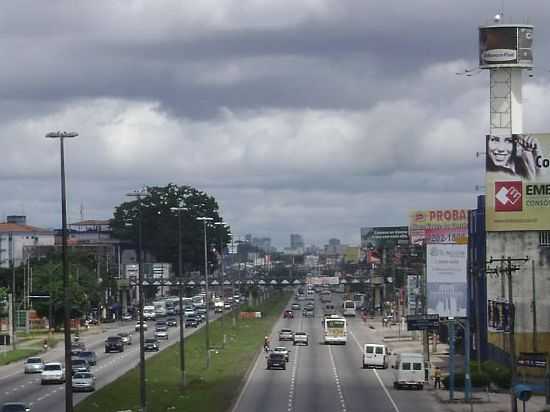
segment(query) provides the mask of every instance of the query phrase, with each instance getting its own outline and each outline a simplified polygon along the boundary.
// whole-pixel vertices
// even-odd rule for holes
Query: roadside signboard
[[[414,330],[433,330],[439,328],[439,314],[424,314],[420,315],[407,315],[407,330],[411,331]]]
[[[531,367],[538,368],[546,368],[546,362],[548,354],[544,352],[520,352],[517,362],[517,366]]]

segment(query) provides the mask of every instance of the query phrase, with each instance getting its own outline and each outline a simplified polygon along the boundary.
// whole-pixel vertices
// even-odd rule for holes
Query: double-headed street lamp
[[[141,190],[128,193],[127,196],[137,198],[138,204],[138,246],[138,285],[138,308],[140,328],[139,329],[139,336],[140,340],[139,345],[140,358],[139,362],[140,394],[140,406],[141,412],[146,412],[147,407],[146,396],[146,378],[145,361],[144,338],[144,294],[143,287],[144,277],[142,251],[142,200],[141,202],[142,197],[148,195],[147,191]]]
[[[72,381],[71,346],[71,333],[70,314],[71,310],[70,289],[68,269],[67,250],[67,228],[66,205],[65,167],[64,164],[64,138],[76,138],[79,134],[75,132],[64,132],[59,131],[47,133],[45,137],[59,139],[60,143],[61,171],[61,191],[62,213],[62,262],[63,276],[64,298],[64,338],[65,350],[64,354],[66,375],[65,386],[65,412],[73,412]]]
[[[203,222],[204,236],[204,263],[205,281],[206,303],[206,328],[205,332],[206,340],[206,368],[209,368],[210,364],[210,347],[209,324],[209,311],[210,307],[209,303],[208,272],[208,252],[206,230],[207,226],[207,222],[214,220],[210,217],[197,217],[196,219]]]
[[[181,212],[188,211],[188,208],[182,207],[171,207],[170,210],[177,213],[178,219],[178,283],[179,305],[179,316],[180,340],[179,344],[180,354],[180,368],[181,372],[182,388],[185,388],[186,383],[185,360],[184,334],[183,311],[183,301],[182,290],[183,274],[182,251],[182,225]]]

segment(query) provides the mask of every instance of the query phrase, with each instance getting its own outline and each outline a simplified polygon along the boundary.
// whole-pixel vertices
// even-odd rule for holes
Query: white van
[[[402,387],[413,387],[422,390],[423,388],[425,378],[424,363],[424,356],[420,353],[402,353],[395,356],[395,361],[392,365],[394,372],[394,383],[393,381],[394,388],[398,389]]]
[[[363,356],[363,368],[373,367],[385,369],[387,368],[387,358],[388,352],[386,346],[382,344],[368,343],[364,345]]]

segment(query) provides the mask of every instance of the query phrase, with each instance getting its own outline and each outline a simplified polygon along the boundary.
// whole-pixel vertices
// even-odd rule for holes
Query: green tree
[[[157,261],[172,263],[177,269],[178,251],[178,215],[171,210],[172,207],[182,207],[188,209],[181,212],[182,226],[182,257],[186,270],[202,269],[204,265],[204,258],[203,223],[197,220],[198,216],[214,218],[212,222],[220,222],[219,207],[214,197],[204,192],[189,186],[179,186],[171,183],[164,187],[151,186],[146,188],[146,194],[141,200],[142,237],[144,249],[156,257]],[[139,220],[139,200],[125,202],[115,208],[114,216],[111,222],[114,237],[122,240],[137,241],[137,224]],[[208,261],[218,263],[212,251],[212,245],[217,249],[221,239],[224,246],[229,243],[229,230],[222,225],[216,226],[210,225],[207,230],[207,243],[209,251]]]
[[[102,286],[97,278],[93,257],[89,253],[77,250],[69,249],[69,284],[71,292],[71,318],[80,318],[93,307],[100,304],[102,293]],[[45,259],[33,262],[33,292],[47,294],[51,299],[42,299],[33,301],[33,307],[41,317],[49,317],[50,305],[53,313],[53,323],[55,327],[62,323],[64,308],[64,295],[61,256],[57,254],[52,254]]]

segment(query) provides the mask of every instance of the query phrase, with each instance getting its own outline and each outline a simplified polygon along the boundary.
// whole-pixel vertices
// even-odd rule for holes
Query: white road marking
[[[396,404],[376,370],[377,369],[372,369],[380,385],[384,391],[388,399],[392,405],[395,411],[396,412],[400,412],[399,409]],[[363,350],[358,340],[351,330],[350,328],[349,333],[351,335],[358,347],[361,352]]]
[[[344,412],[347,410],[341,386],[341,384],[336,367],[335,361],[332,353],[332,349],[330,345],[328,345],[329,356],[332,366],[333,371],[333,375],[334,375],[338,393],[339,395],[341,408],[342,412]]]

